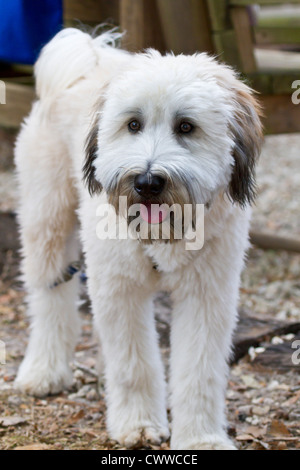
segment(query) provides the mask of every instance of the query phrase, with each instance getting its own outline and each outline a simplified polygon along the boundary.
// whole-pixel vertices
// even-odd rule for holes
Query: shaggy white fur
[[[36,395],[54,393],[69,385],[72,379],[69,365],[80,326],[76,310],[78,278],[51,288],[72,261],[78,260],[79,248],[76,212],[79,218],[81,239],[87,267],[88,285],[96,329],[103,353],[107,395],[107,423],[110,436],[129,448],[144,438],[156,443],[168,438],[169,430],[166,409],[166,387],[153,314],[152,299],[157,290],[165,289],[171,292],[173,304],[170,369],[170,396],[172,416],[172,449],[234,449],[226,433],[224,399],[232,335],[236,323],[239,280],[248,243],[250,203],[254,197],[254,166],[262,140],[259,109],[250,89],[238,79],[233,71],[205,54],[186,56],[163,55],[153,50],[134,55],[116,48],[117,33],[106,33],[94,39],[87,34],[74,29],[65,29],[44,48],[36,65],[37,100],[23,126],[16,145],[16,162],[20,193],[19,218],[23,251],[23,271],[32,323],[28,349],[15,383],[24,391]],[[202,250],[186,251],[185,241],[142,243],[133,239],[99,240],[96,234],[98,205],[110,201],[118,212],[117,196],[127,196],[130,202],[144,202],[135,187],[135,176],[146,173],[164,178],[164,188],[155,203],[205,204],[205,242]],[[139,130],[133,133],[127,125],[134,121]],[[83,165],[86,186],[83,182]]]

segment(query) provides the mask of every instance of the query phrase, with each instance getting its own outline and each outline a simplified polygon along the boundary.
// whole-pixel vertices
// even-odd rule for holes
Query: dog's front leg
[[[159,355],[152,308],[152,300],[144,297],[143,292],[132,285],[126,292],[119,290],[117,295],[113,297],[108,295],[102,296],[101,305],[97,304],[99,310],[95,320],[102,345],[105,364],[105,372],[107,399],[107,425],[111,436],[127,447],[132,447],[144,441],[159,443],[163,440],[168,438],[169,434],[166,414],[165,391],[164,379],[161,361]]]
[[[229,276],[223,279],[221,274],[214,275],[214,270],[208,266],[206,270],[200,273],[193,267],[182,274],[180,286],[173,294],[174,307],[171,340],[171,394],[172,416],[173,421],[171,445],[173,449],[191,449],[216,450],[235,449],[226,432],[225,403],[225,393],[228,368],[227,363],[230,352],[232,332],[235,324],[238,283],[236,276]]]
[[[158,340],[155,328],[152,300],[151,281],[147,276],[147,267],[134,253],[125,261],[126,247],[121,245],[116,259],[112,260],[115,248],[109,249],[110,241],[107,241],[104,250],[87,259],[88,266],[89,288],[93,307],[95,326],[101,341],[105,368],[106,396],[107,406],[107,425],[110,436],[127,447],[133,447],[147,441],[158,443],[168,438],[169,434],[166,407],[164,373],[158,346]],[[124,266],[128,266],[128,271],[124,272]]]

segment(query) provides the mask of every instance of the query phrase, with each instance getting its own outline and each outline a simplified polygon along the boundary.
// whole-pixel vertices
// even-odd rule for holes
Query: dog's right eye
[[[128,129],[132,132],[137,132],[141,129],[141,125],[139,121],[137,120],[132,120],[128,125]]]
[[[187,122],[182,122],[179,127],[178,130],[179,133],[182,134],[187,134],[192,132],[194,128],[194,127],[191,123]]]

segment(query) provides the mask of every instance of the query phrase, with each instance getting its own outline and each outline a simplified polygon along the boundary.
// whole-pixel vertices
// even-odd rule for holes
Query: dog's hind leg
[[[69,281],[57,285],[68,265],[78,259],[79,249],[76,233],[76,193],[72,185],[68,153],[55,130],[54,124],[40,118],[38,102],[34,107],[31,115],[20,135],[16,147],[16,162],[20,196],[19,219],[23,258],[22,269],[25,286],[28,293],[28,311],[31,321],[31,330],[27,352],[17,375],[16,386],[25,392],[39,396],[57,392],[71,383],[72,377],[69,362],[72,356],[79,329],[79,319],[76,308],[78,287],[78,275]]]

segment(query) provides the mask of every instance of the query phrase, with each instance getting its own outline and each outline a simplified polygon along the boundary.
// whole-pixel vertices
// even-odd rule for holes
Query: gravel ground
[[[18,365],[24,353],[28,335],[23,292],[15,277],[16,258],[14,252],[6,252],[6,265],[0,279],[0,339],[6,342],[6,365],[0,365],[0,449],[119,449],[119,445],[108,438],[105,428],[105,394],[102,384],[98,383],[95,374],[97,347],[92,333],[91,316],[86,310],[82,310],[82,334],[76,350],[73,366],[74,372],[73,389],[56,396],[38,399],[22,395],[14,390],[13,383]],[[280,369],[280,349],[294,341],[294,335],[289,334],[280,337],[266,337],[262,344],[256,345],[237,363],[232,365],[227,396],[229,431],[232,437],[241,449],[274,449],[283,450],[300,449],[300,384],[299,367]],[[258,170],[259,196],[253,215],[253,228],[295,238],[299,238],[299,200],[300,184],[299,161],[300,135],[267,136]],[[248,264],[243,274],[240,303],[261,318],[300,321],[300,254],[266,251],[252,248],[249,253]],[[0,209],[9,210],[14,208],[15,192],[11,173],[0,174]],[[159,331],[164,332],[169,312],[167,300],[162,296],[156,303]],[[278,353],[267,367],[260,360],[271,346]],[[161,344],[163,356],[168,357],[168,343],[163,333]],[[168,449],[168,442],[154,449]],[[144,442],[142,448],[150,448]]]

